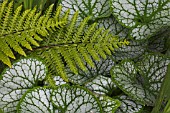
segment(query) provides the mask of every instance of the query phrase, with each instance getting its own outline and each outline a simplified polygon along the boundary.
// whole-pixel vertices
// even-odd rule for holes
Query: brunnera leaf
[[[160,55],[148,54],[139,62],[135,64],[134,63],[133,61],[125,60],[118,65],[114,66],[111,70],[112,79],[116,85],[120,88],[128,95],[142,104],[152,106],[154,105],[155,101],[159,91],[166,72],[167,70],[167,66],[170,62],[170,58],[166,57]]]
[[[115,113],[138,113],[142,111],[143,107],[143,106],[129,97],[125,95],[121,95],[115,98],[117,99],[121,102],[121,106],[117,109]]]
[[[55,85],[58,86],[59,85],[66,84],[66,82],[59,76],[54,76],[53,80],[55,81]]]
[[[63,77],[57,76],[55,75],[57,74],[52,75],[52,73],[48,73],[48,76],[47,74],[46,79],[44,83],[44,86],[46,86],[54,88],[60,85],[67,84],[67,82],[66,82],[61,78]]]
[[[52,93],[51,98],[53,105],[63,113],[95,113],[102,113],[102,109],[101,105],[99,101],[91,92],[84,88],[79,86],[74,86],[62,85],[60,86],[59,86],[55,89],[54,89]]]
[[[128,31],[130,31],[128,29],[124,27],[120,24],[119,23],[115,18],[116,17],[111,16],[110,17],[102,18],[101,18],[96,21],[98,24],[97,28],[101,28],[104,27],[105,29],[109,29],[110,33],[114,35],[118,35],[120,38],[125,37],[129,36],[128,35]]]
[[[100,75],[105,76],[110,76],[110,70],[113,65],[114,67],[114,61],[110,58],[106,58],[108,59],[102,59],[99,61],[92,60],[94,61],[94,65],[96,66],[93,67],[89,66],[86,62],[87,71],[84,71],[78,67],[78,73],[77,75],[72,72],[68,69],[67,71],[67,75],[69,79],[69,81],[75,84],[83,85],[84,84],[91,80]]]
[[[148,42],[146,41],[140,41],[130,40],[129,43],[130,41],[129,45],[120,47],[120,48],[115,49],[115,50],[112,54],[112,58],[116,60],[117,61],[127,59],[133,59],[137,58],[143,54],[144,54],[144,53],[146,50],[146,48],[148,45],[147,46]]]
[[[111,97],[103,96],[99,96],[99,99],[102,106],[103,110],[104,113],[115,113],[115,112],[117,109],[121,104],[121,102],[120,101],[116,99],[112,99]]]
[[[100,95],[109,95],[107,96],[111,95],[111,94],[114,90],[115,88],[116,90],[116,86],[112,81],[110,77],[107,77],[100,75],[98,76],[91,81],[86,84],[85,83],[85,87],[92,91],[92,92],[96,93]]]
[[[136,39],[141,40],[141,39],[145,39],[150,36],[157,32],[158,30],[164,26],[166,26],[169,24],[170,20],[170,13],[169,15],[170,7],[170,1],[168,0],[143,0],[145,1],[139,0],[111,0],[111,5],[113,9],[112,13],[117,19],[117,20],[125,26],[129,28],[132,28],[130,35]]]
[[[148,44],[148,50],[154,52],[164,52],[166,49],[166,42],[170,42],[166,39],[168,39],[169,36],[170,38],[169,31],[170,33],[170,28],[166,27],[162,29],[153,36],[150,38],[149,37]]]
[[[2,74],[1,76],[2,78],[0,81],[0,108],[6,113],[16,112],[16,107],[19,101],[22,96],[27,90],[39,85],[38,83],[44,79],[46,75],[47,71],[47,69],[45,65],[39,60],[31,58],[25,58],[23,59],[22,59],[13,64],[11,68],[7,68]]]
[[[59,4],[63,6],[62,11],[65,12],[69,7],[70,11],[70,15],[72,16],[76,11],[79,11],[79,17],[77,21],[80,21],[86,17],[88,16],[92,17],[90,18],[92,19],[104,17],[110,16],[111,13],[109,5],[109,1],[107,0],[60,0]]]
[[[20,113],[25,113],[23,112],[32,113],[54,113],[55,109],[54,108],[50,100],[50,96],[51,96],[52,89],[43,87],[38,87],[31,89],[26,92],[21,99],[17,107],[17,112]],[[57,109],[56,111],[55,113],[57,113]]]
[[[131,35],[134,39],[139,40],[147,39],[149,36],[149,38],[157,33],[160,29],[164,28],[165,24],[164,27],[162,23],[156,24],[159,22],[155,21],[153,23],[149,23],[146,25],[139,25],[131,30],[130,37]]]

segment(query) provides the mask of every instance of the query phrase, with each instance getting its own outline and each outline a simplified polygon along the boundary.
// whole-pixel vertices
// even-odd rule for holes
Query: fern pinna
[[[57,19],[59,16],[60,10],[56,10],[56,14],[52,15],[51,13],[53,9],[53,5],[50,6],[44,15],[41,14],[41,12],[37,12],[36,7],[32,10],[27,10],[23,12],[21,11],[23,6],[19,6],[14,12],[13,9],[13,2],[8,3],[8,0],[6,0],[1,4],[0,9],[0,59],[1,61],[11,67],[11,63],[9,58],[11,58],[15,59],[15,57],[13,51],[15,51],[22,55],[26,56],[26,54],[23,49],[25,48],[31,50],[33,50],[32,49],[31,45],[38,46],[39,46],[38,42],[36,41],[42,41],[42,40],[41,36],[46,37],[48,36],[50,32],[51,32],[57,29],[55,28],[60,28],[64,25],[66,24],[66,20],[62,19]]]
[[[101,57],[105,59],[107,55],[111,55],[111,51],[112,51],[116,48],[123,45],[127,45],[129,42],[125,40],[123,41],[119,41],[117,37],[114,36],[109,33],[109,30],[104,30],[104,28],[97,29],[97,23],[95,23],[89,26],[87,26],[88,20],[89,22],[90,17],[86,17],[80,24],[76,23],[78,16],[78,12],[76,12],[69,23],[66,26],[52,34],[47,39],[43,41],[42,47],[37,48],[35,52],[39,54],[47,63],[50,68],[51,72],[53,70],[57,70],[58,74],[62,76],[62,77],[65,81],[69,81],[68,80],[66,76],[66,66],[68,66],[73,73],[78,74],[78,70],[76,66],[79,66],[82,70],[86,70],[85,62],[86,62],[91,66],[93,67],[94,65],[92,58],[95,60],[100,60]],[[66,64],[68,65],[63,65]]]

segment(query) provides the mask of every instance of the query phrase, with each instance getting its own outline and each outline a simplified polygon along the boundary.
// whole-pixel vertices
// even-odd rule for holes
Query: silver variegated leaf
[[[56,76],[52,79],[54,79],[55,83],[56,86],[64,84],[66,84],[66,83],[60,76]]]
[[[148,101],[152,101],[148,95],[146,94],[145,93],[144,89],[141,84],[138,80],[136,76],[137,76],[137,69],[133,62],[131,61],[124,61],[119,65],[117,65],[112,68],[114,69],[111,69],[111,73],[114,83],[116,83],[118,87],[119,87],[126,93],[134,98],[138,100],[142,100],[140,99],[144,100],[144,99]],[[143,101],[141,102],[145,103]]]
[[[140,41],[136,41],[130,40],[132,41],[128,41],[130,42],[129,45],[123,46],[117,49],[115,49],[114,53],[112,55],[113,59],[117,60],[116,61],[120,60],[129,59],[133,59],[138,57],[142,55],[146,50],[147,45],[148,47],[147,42],[148,41],[142,41],[138,42]]]
[[[143,106],[135,101],[129,97],[125,95],[120,95],[122,96],[118,96],[117,99],[121,102],[121,106],[119,107],[115,113],[138,113],[142,111],[143,110]]]
[[[169,15],[170,9],[170,1],[168,0],[142,0],[111,0],[112,2],[113,14],[118,20],[120,22],[127,27],[133,27],[132,31],[131,32],[131,36],[135,38],[136,39],[144,39],[148,37],[153,35],[155,33],[161,28],[170,24],[170,13]]]
[[[76,75],[71,71],[68,68],[67,72],[67,75],[69,79],[69,81],[75,84],[80,84],[80,85],[84,84],[94,78],[99,75],[108,76],[110,76],[110,70],[113,65],[114,67],[114,63],[113,60],[112,60],[109,58],[105,59],[107,60],[102,59],[99,61],[94,61],[95,67],[93,67],[93,68],[86,64],[87,70],[88,71],[85,71],[81,70],[78,66],[79,73],[80,74]]]
[[[22,96],[27,90],[33,88],[31,87],[37,86],[39,81],[41,81],[45,78],[47,69],[46,70],[46,66],[40,61],[32,58],[28,58],[26,59],[22,59],[17,62],[13,64],[11,68],[7,68],[3,73],[1,76],[2,76],[2,79],[0,81],[0,108],[6,113],[16,112],[16,107],[19,101]]]
[[[65,12],[69,7],[70,11],[70,15],[72,16],[76,11],[79,11],[79,17],[77,21],[80,21],[86,17],[88,16],[92,17],[90,18],[92,19],[104,17],[110,16],[111,13],[109,5],[109,1],[107,0],[60,0],[60,5],[62,5],[63,6],[62,11]]]
[[[110,17],[98,19],[97,24],[98,22],[98,26],[96,27],[100,28],[104,27],[105,29],[109,29],[109,30],[111,34],[120,36],[120,38],[123,37],[127,37],[128,35],[128,29],[124,27],[120,24],[118,22],[113,16],[110,16]]]
[[[158,91],[159,91],[165,75],[167,71],[167,67],[170,62],[170,58],[158,55],[154,55],[150,54],[148,55],[146,55],[144,59],[140,62],[137,63],[137,65],[139,69],[139,74],[143,75],[144,80],[143,81],[145,82],[142,82],[146,85],[145,88],[148,89],[155,97],[158,93]]]
[[[61,109],[59,110],[63,112],[61,113],[102,113],[102,109],[101,105],[97,99],[91,92],[84,88],[79,86],[75,86],[61,85],[62,86],[58,86],[55,90],[53,90],[51,98],[53,103],[54,104],[56,108]]]
[[[165,51],[165,47],[166,41],[169,41],[167,40],[169,36],[170,37],[169,33],[170,35],[170,28],[164,27],[166,28],[164,28],[155,35],[149,39],[148,48],[150,51],[155,52],[164,52]]]
[[[101,95],[111,95],[114,90],[115,88],[116,90],[116,86],[112,81],[110,77],[107,77],[100,75],[98,76],[91,81],[86,84],[85,83],[85,87],[86,87],[93,92],[94,92]]]
[[[140,104],[154,105],[156,98],[160,89],[160,87],[164,77],[167,70],[167,66],[170,62],[170,58],[168,58],[158,55],[149,54],[144,57],[145,58],[136,64],[138,65],[136,65],[131,61],[126,60],[122,62],[118,65],[114,66],[111,70],[111,71],[112,78],[115,84],[120,88],[128,95],[134,99],[140,102],[142,103]]]
[[[19,104],[18,105],[18,113],[54,113],[54,110],[55,112],[55,113],[57,113],[57,109],[56,111],[55,110],[53,106],[51,100],[50,102],[50,98],[52,90],[53,89],[48,88],[38,87],[27,91],[23,96]]]
[[[115,112],[117,109],[121,104],[121,102],[119,100],[110,98],[111,97],[104,96],[100,96],[99,99],[102,106],[103,110],[104,113],[115,113]]]
[[[55,87],[60,85],[67,84],[60,76],[53,76],[49,75],[48,77],[47,75],[47,80],[45,82],[45,86],[50,86]]]
[[[147,39],[147,38],[152,36],[156,34],[157,31],[158,33],[160,29],[164,28],[164,27],[161,23],[157,25],[157,22],[152,22],[154,23],[149,23],[146,25],[139,25],[132,29],[130,35],[131,36],[135,39],[138,40]]]

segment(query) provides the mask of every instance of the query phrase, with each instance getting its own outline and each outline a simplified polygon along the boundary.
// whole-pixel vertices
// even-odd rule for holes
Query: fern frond
[[[3,57],[0,57],[1,61],[9,66],[11,66],[11,64],[9,58],[11,58],[15,59],[15,57],[13,53],[13,51],[15,51],[20,54],[26,56],[26,54],[23,49],[23,47],[27,49],[32,50],[32,45],[38,47],[39,45],[38,41],[43,41],[42,36],[46,37],[55,30],[59,30],[67,24],[67,20],[69,12],[68,10],[64,16],[64,19],[60,18],[59,17],[56,21],[55,19],[60,13],[61,9],[55,11],[57,15],[53,16],[52,12],[53,8],[54,5],[51,5],[43,16],[41,12],[37,12],[36,6],[34,9],[25,10],[24,12],[21,12],[23,6],[19,6],[14,12],[13,9],[13,2],[8,3],[8,0],[6,0],[1,4],[0,9],[0,51]]]
[[[78,66],[83,70],[87,70],[85,65],[86,61],[89,66],[94,67],[94,63],[92,59],[92,58],[99,61],[101,57],[105,59],[107,55],[111,55],[111,53],[114,49],[123,45],[127,45],[128,41],[125,40],[124,42],[120,41],[117,37],[110,34],[109,35],[109,30],[104,30],[104,28],[98,28],[100,29],[96,29],[97,23],[92,24],[91,26],[87,27],[88,19],[89,21],[90,17],[85,18],[78,26],[76,22],[76,21],[78,17],[78,12],[76,12],[72,18],[70,24],[68,21],[68,23],[65,27],[54,33],[54,35],[49,36],[49,38],[43,42],[46,42],[42,44],[45,46],[39,48],[38,50],[40,51],[39,55],[52,67],[56,66],[56,69],[62,78],[68,81],[68,79],[66,73],[66,67],[69,67],[71,71],[75,73],[76,74],[78,73],[77,66]]]

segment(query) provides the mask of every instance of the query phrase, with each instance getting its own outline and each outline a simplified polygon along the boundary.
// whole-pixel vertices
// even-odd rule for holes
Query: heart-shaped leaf
[[[16,107],[19,101],[22,96],[27,90],[39,85],[39,81],[40,82],[45,78],[47,70],[45,65],[40,61],[36,59],[30,58],[26,58],[28,59],[22,59],[17,62],[13,64],[11,68],[7,68],[3,73],[1,76],[2,76],[2,79],[0,81],[0,108],[6,113],[16,112]]]
[[[133,28],[130,35],[136,39],[144,39],[150,36],[151,36],[161,28],[168,25],[170,21],[170,13],[169,15],[170,9],[170,1],[168,0],[143,0],[145,1],[137,0],[111,0],[112,2],[113,14],[118,20],[120,22],[127,27],[131,28],[132,26]]]
[[[53,90],[49,88],[37,87],[36,88],[28,90],[23,96],[20,102],[19,102],[17,110],[18,110],[18,113],[23,113],[27,111],[27,112],[32,113],[54,113],[54,111],[55,111],[53,106],[52,103],[51,101],[50,103],[50,96],[52,91]]]
[[[112,81],[110,77],[107,77],[100,75],[98,76],[91,81],[86,84],[85,83],[85,87],[86,87],[91,90],[91,91],[101,95],[105,94],[103,95],[108,95],[112,94],[113,90],[117,87],[116,86]]]
[[[102,109],[101,105],[97,99],[91,92],[84,88],[79,86],[71,86],[71,87],[67,85],[60,85],[62,86],[58,86],[55,90],[53,90],[51,98],[54,105],[59,109],[60,109],[62,113],[94,113],[102,113]]]
[[[114,82],[120,88],[128,95],[134,99],[135,99],[142,103],[142,104],[153,105],[154,105],[155,101],[156,98],[160,89],[160,87],[164,77],[167,70],[167,66],[170,62],[170,58],[168,58],[158,55],[154,55],[150,54],[143,57],[145,58],[136,64],[138,65],[136,65],[131,61],[126,60],[122,62],[118,65],[114,66],[111,70],[111,74]]]
[[[117,109],[121,104],[119,100],[110,98],[111,97],[104,96],[100,96],[99,99],[102,106],[103,110],[104,113],[115,113],[115,112]]]
[[[77,21],[80,21],[86,17],[89,16],[91,17],[91,19],[99,18],[104,17],[110,16],[111,13],[109,5],[109,1],[107,0],[60,0],[60,5],[62,5],[63,6],[62,11],[65,12],[69,7],[71,14],[70,12],[71,17],[76,11],[79,11],[79,17]]]
[[[69,81],[76,84],[80,84],[80,85],[84,84],[99,75],[106,76],[110,76],[110,71],[111,67],[115,64],[114,63],[110,58],[106,58],[108,59],[103,60],[105,59],[100,59],[102,60],[98,61],[93,60],[95,65],[96,66],[92,68],[92,67],[86,64],[87,70],[88,71],[84,71],[79,68],[78,69],[79,74],[77,75],[72,72],[68,69],[67,71],[67,75],[69,79]]]
[[[145,86],[144,88],[149,90],[149,92],[153,93],[154,96],[156,96],[158,92],[159,91],[165,75],[167,71],[167,67],[170,62],[170,58],[168,56],[167,58],[163,56],[155,55],[147,54],[149,55],[146,55],[144,59],[140,62],[137,63],[137,65],[139,69],[139,74],[143,75],[144,80],[143,84],[145,81]]]
[[[122,96],[118,96],[117,99],[119,99],[120,102],[121,100],[121,106],[117,109],[116,113],[140,113],[142,111],[143,107],[142,105],[136,102],[132,99],[129,97],[125,95],[120,95]]]

